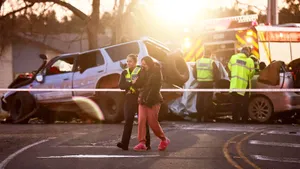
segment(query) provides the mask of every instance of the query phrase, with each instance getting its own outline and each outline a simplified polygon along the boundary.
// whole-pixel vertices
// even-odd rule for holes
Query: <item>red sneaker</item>
[[[160,151],[164,151],[167,147],[169,145],[170,141],[167,137],[165,141],[161,141],[158,147],[159,152]]]
[[[147,148],[144,143],[140,143],[133,148],[135,151],[147,151]]]

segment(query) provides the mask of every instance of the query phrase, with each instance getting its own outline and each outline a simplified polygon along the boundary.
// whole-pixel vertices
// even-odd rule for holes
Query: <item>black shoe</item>
[[[128,150],[128,145],[126,148],[125,145],[123,143],[119,142],[118,144],[117,142],[117,147],[121,148],[123,150]]]
[[[146,146],[147,148],[147,150],[151,150],[151,146]]]

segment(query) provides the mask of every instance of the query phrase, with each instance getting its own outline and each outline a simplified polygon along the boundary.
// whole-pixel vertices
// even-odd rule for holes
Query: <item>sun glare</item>
[[[156,3],[154,3],[155,12],[158,17],[167,22],[173,22],[182,24],[186,24],[192,22],[196,14],[201,8],[201,6],[208,4],[209,2],[200,1],[190,0],[165,0],[161,1],[156,1]]]
[[[225,0],[221,1],[217,0],[210,0],[206,1],[202,0],[156,0],[152,2],[152,7],[153,7],[155,12],[154,12],[157,16],[162,22],[175,23],[180,24],[178,25],[189,24],[198,21],[195,19],[200,17],[196,15],[202,14],[200,15],[205,15],[205,13],[202,13],[203,10],[209,8],[225,7],[229,7],[233,5],[233,0]],[[205,16],[202,17],[205,18]]]

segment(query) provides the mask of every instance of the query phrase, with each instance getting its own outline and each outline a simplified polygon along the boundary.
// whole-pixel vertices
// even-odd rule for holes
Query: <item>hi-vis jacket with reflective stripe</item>
[[[127,82],[132,82],[132,80],[136,79],[138,76],[139,71],[140,73],[141,68],[137,66],[130,74],[130,72],[129,68],[126,69],[127,73],[125,77]],[[134,93],[136,92],[134,88],[131,86],[130,89],[131,92]]]
[[[230,60],[228,64],[228,67],[231,72],[231,78],[230,85],[230,89],[246,89],[249,83],[249,88],[251,88],[251,80],[254,75],[255,72],[254,63],[252,59],[247,57],[245,54],[241,53],[235,55],[233,55]],[[245,92],[239,92],[237,93],[243,96],[245,95]]]
[[[205,82],[203,81],[208,82],[213,81],[213,68],[212,63],[213,65],[213,60],[209,58],[201,58],[199,59],[198,59],[196,63],[197,73],[197,80],[200,82]]]

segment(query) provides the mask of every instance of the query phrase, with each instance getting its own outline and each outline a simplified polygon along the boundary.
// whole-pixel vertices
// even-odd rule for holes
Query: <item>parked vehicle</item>
[[[272,117],[281,113],[287,113],[291,111],[300,109],[300,95],[294,92],[252,92],[248,105],[248,113],[250,118],[255,121],[262,123],[268,122]],[[291,71],[287,70],[285,64],[282,62],[273,62],[258,74],[253,77],[252,81],[252,85],[253,89],[289,89],[294,88],[295,81]],[[219,116],[222,115],[222,112],[230,111],[230,109],[228,110],[230,103],[229,95],[227,94],[217,93],[215,101],[216,105],[215,116]],[[222,84],[224,87],[229,88],[229,80],[226,85]],[[267,77],[262,77],[267,75]]]
[[[40,68],[33,74],[32,78],[19,82],[17,78],[8,88],[42,88],[83,89],[118,88],[118,84],[121,72],[126,64],[126,56],[132,53],[138,54],[138,63],[145,56],[151,56],[161,66],[164,79],[164,87],[182,86],[188,80],[189,76],[187,65],[179,52],[175,52],[171,53],[169,49],[159,42],[149,38],[141,38],[143,39],[89,51],[78,53],[65,54],[54,58],[47,63],[47,59],[45,55],[40,55],[44,61]],[[12,123],[26,123],[29,118],[36,116],[41,117],[46,123],[53,123],[55,119],[55,115],[67,114],[71,113],[72,115],[80,113],[85,114],[76,104],[72,98],[75,96],[83,96],[92,100],[99,106],[103,113],[106,122],[117,123],[123,121],[123,113],[124,93],[116,92],[74,91],[61,92],[51,91],[35,92],[32,91],[28,92],[9,92],[5,93],[1,100],[3,110],[9,111]],[[165,93],[166,102],[180,96],[174,93],[168,94]],[[161,107],[161,111],[167,111],[169,107],[165,104]]]
[[[260,123],[265,123],[274,117],[278,115],[282,116],[291,114],[289,113],[300,109],[300,94],[296,92],[252,92],[251,95],[248,106],[248,112],[251,119]],[[252,89],[284,89],[299,88],[298,83],[299,85],[300,78],[295,79],[296,75],[295,70],[300,67],[300,59],[292,61],[289,65],[285,65],[284,62],[276,61],[272,62],[271,64],[259,73],[254,76],[252,80]],[[188,113],[190,117],[193,113],[196,113],[196,93],[185,92],[182,98],[178,98],[174,103],[171,103],[170,108],[176,114],[183,116]],[[212,118],[231,115],[231,101],[229,92],[214,92],[213,104],[214,110],[211,116]],[[220,70],[225,73],[220,81],[218,81],[215,87],[217,89],[229,89],[230,81],[227,74],[226,75],[224,66],[218,61],[218,66]],[[185,88],[196,88],[197,83],[190,73],[190,78]],[[194,63],[190,63],[191,68]]]

